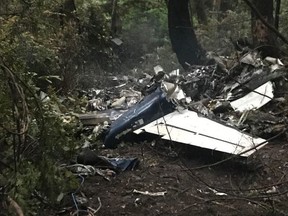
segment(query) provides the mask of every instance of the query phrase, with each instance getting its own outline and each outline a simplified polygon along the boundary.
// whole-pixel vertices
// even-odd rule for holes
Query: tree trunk
[[[189,15],[192,29],[193,27],[194,29],[194,19],[193,21],[194,12],[193,8],[196,7],[192,4],[194,3],[190,0],[188,0],[188,5]]]
[[[111,15],[111,35],[112,37],[116,37],[121,33],[122,29],[121,21],[120,17],[118,13],[118,0],[112,0],[111,4],[112,8]]]
[[[234,9],[237,5],[237,2],[229,0],[222,0],[220,6],[220,10],[223,14],[224,13],[229,10],[233,10],[233,7]]]
[[[173,50],[176,54],[179,62],[184,69],[188,69],[189,65],[197,64],[201,64],[201,58],[203,55],[203,51],[201,47],[198,43],[195,33],[190,21],[189,6],[188,7],[189,0],[169,0],[168,5],[168,22],[169,34]]]
[[[221,0],[213,0],[212,11],[213,9],[213,15],[212,13],[213,18],[219,20],[220,16],[219,17],[221,2]]]
[[[278,31],[279,29],[279,20],[280,10],[281,4],[281,0],[276,0],[275,4],[276,2],[275,13],[275,27]]]
[[[221,0],[213,0],[213,11],[217,11],[217,13],[220,9],[221,4]]]
[[[271,46],[265,48],[261,50],[263,55],[265,56],[270,55],[275,55],[275,50],[270,47],[276,45],[276,38],[274,33],[266,26],[263,23],[256,15],[254,11],[252,11],[252,31],[253,43],[255,47],[265,45]],[[273,8],[273,0],[253,0],[252,2],[255,6],[261,15],[269,24],[274,25]]]
[[[61,6],[59,11],[61,15],[60,18],[60,24],[64,29],[65,24],[69,23],[78,26],[80,32],[80,23],[78,18],[74,14],[76,10],[75,0],[65,0],[63,4]]]
[[[202,0],[194,0],[194,3],[196,11],[197,17],[199,24],[202,24],[207,25],[208,23],[207,15],[206,12],[204,3],[206,3]]]

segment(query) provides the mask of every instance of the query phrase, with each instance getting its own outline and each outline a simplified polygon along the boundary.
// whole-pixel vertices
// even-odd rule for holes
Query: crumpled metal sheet
[[[122,171],[133,170],[139,165],[139,161],[138,158],[132,157],[116,157],[110,158],[102,156],[98,156],[97,153],[87,148],[88,149],[84,149],[79,153],[77,157],[77,163],[84,165],[90,165],[95,167],[99,167],[104,169],[108,168],[109,169]]]

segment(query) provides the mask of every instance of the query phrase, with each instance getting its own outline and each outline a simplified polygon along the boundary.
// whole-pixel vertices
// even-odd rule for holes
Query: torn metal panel
[[[284,66],[283,62],[278,58],[275,58],[267,56],[264,60],[267,62],[268,62],[273,65],[276,65],[284,67]]]
[[[123,95],[122,97],[115,100],[111,105],[112,108],[122,108],[124,106],[126,99],[125,95],[124,97]]]
[[[185,99],[186,99],[186,96],[182,89],[176,84],[163,81],[161,84],[161,88],[165,93],[166,91],[166,97],[170,99],[171,98],[173,98],[180,101],[180,100]]]
[[[115,148],[119,142],[122,137],[130,132],[139,128],[165,115],[174,111],[175,109],[173,103],[166,99],[166,93],[159,88],[148,96],[144,97],[142,101],[141,101],[131,108],[112,123],[110,129],[106,135],[104,143],[105,147],[110,148]]]
[[[164,70],[162,66],[158,65],[154,67],[154,71],[156,75],[157,74],[160,72],[163,72]]]
[[[248,110],[254,109],[258,109],[266,104],[273,99],[274,96],[273,91],[273,86],[272,82],[269,81],[248,94],[241,98],[230,103],[233,109],[237,111],[242,112]]]
[[[97,124],[102,123],[106,121],[110,121],[109,116],[105,113],[101,114],[82,114],[78,115],[78,117],[83,125],[87,126],[88,125],[99,125]]]
[[[240,59],[240,62],[246,64],[251,65],[255,67],[258,67],[262,65],[263,64],[260,57],[259,58],[259,53],[257,52],[249,52]]]
[[[223,152],[233,154],[241,154],[241,156],[247,157],[266,144],[267,144],[266,140],[259,138],[254,138],[251,136],[243,133],[236,129],[219,123],[204,117],[201,117],[194,111],[185,110],[181,112],[175,111],[133,132],[138,134],[144,131],[150,133],[162,136],[162,139],[171,140],[177,142]],[[257,146],[262,143],[264,145]]]
[[[174,70],[171,72],[169,74],[170,78],[172,76],[178,77],[180,75],[180,71],[181,70],[178,69]]]
[[[80,164],[86,165],[90,165],[101,168],[107,168],[109,169],[122,171],[133,170],[139,165],[139,161],[138,158],[132,157],[121,157],[109,158],[102,156],[98,156],[96,152],[89,149],[82,149],[84,150],[80,152],[77,157],[77,163]]]
[[[265,67],[267,68],[260,69],[255,71],[252,77],[242,80],[238,80],[239,86],[237,84],[236,88],[233,89],[231,93],[232,93],[233,98],[238,99],[242,97],[246,94],[250,92],[268,82],[273,80],[273,81],[283,76],[287,73],[285,70],[281,70],[281,69],[275,71],[271,73],[269,68]]]
[[[117,118],[127,111],[128,110],[112,110],[112,109],[110,110],[100,111],[96,113],[86,114],[79,114],[78,117],[83,125],[87,126],[92,125],[97,125],[106,121],[109,122],[116,120]]]

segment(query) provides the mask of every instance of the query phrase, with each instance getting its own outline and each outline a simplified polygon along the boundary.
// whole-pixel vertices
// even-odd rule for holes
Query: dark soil
[[[133,171],[125,171],[115,176],[109,181],[98,175],[86,178],[81,191],[89,200],[89,206],[96,210],[101,202],[101,207],[96,215],[184,215],[236,215],[288,215],[288,186],[287,182],[288,166],[288,143],[270,143],[247,159],[233,159],[218,165],[210,165],[231,156],[192,147],[184,146],[168,148],[169,143],[158,143],[152,147],[150,142],[143,144],[124,144],[113,150],[102,149],[99,154],[105,156],[127,156],[138,157],[140,161],[139,167]],[[156,197],[134,193],[134,189],[141,191],[158,192],[167,191],[165,195]]]

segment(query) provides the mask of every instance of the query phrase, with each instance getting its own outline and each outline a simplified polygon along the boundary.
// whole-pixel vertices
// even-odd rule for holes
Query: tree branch
[[[9,12],[5,13],[0,13],[0,16],[19,16],[22,14],[19,12]]]
[[[8,201],[12,207],[13,207],[16,212],[18,216],[24,216],[24,214],[22,210],[22,209],[17,202],[13,200],[9,195],[8,197]]]

